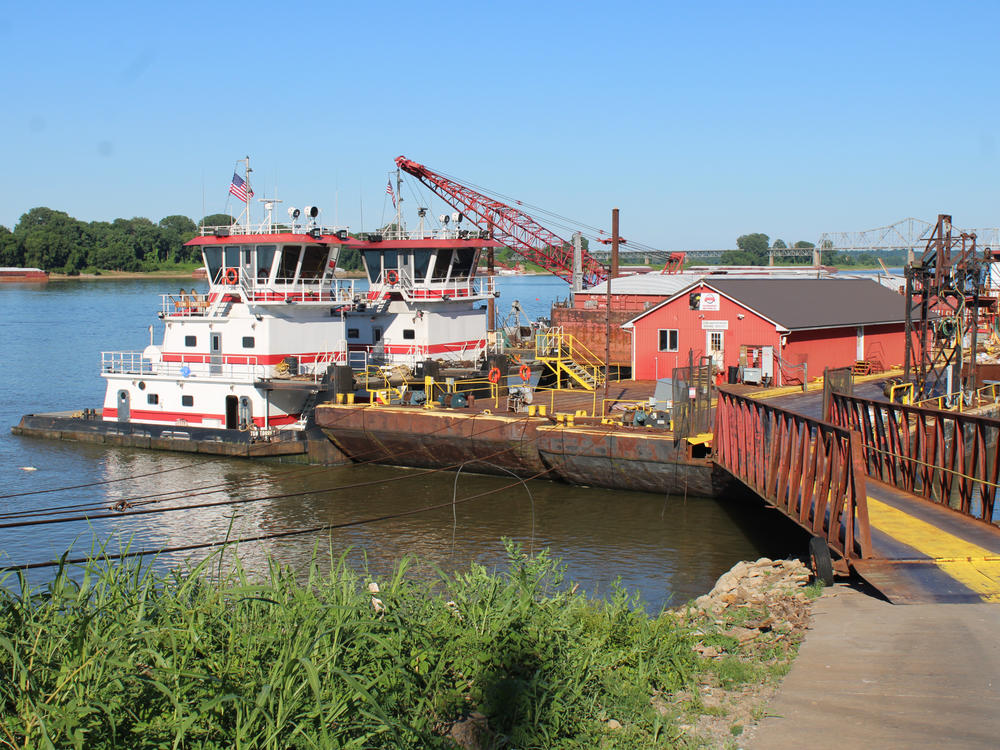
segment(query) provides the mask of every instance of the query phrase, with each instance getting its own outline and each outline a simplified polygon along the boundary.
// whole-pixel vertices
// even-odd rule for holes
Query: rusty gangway
[[[867,505],[866,475],[859,434],[847,429],[720,388],[718,394],[713,451],[715,462],[814,536],[822,537],[838,555],[841,570],[846,573],[851,560],[871,557],[872,547]]]
[[[913,493],[975,519],[993,523],[998,484],[1000,433],[1000,420],[984,416],[888,402],[833,393],[830,402],[830,421],[862,434],[865,465],[869,475],[909,493]]]
[[[1000,531],[995,516],[1000,460],[1000,420],[834,393],[827,422],[720,389],[714,448],[716,463],[811,533],[824,538],[839,557],[839,569],[856,571],[894,602],[1000,601]]]

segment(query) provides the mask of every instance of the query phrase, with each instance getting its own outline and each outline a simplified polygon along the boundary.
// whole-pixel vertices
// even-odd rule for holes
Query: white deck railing
[[[265,376],[272,367],[259,364],[255,356],[237,355],[184,355],[186,361],[158,361],[145,357],[143,352],[137,351],[102,351],[101,366],[101,374],[142,375],[179,378],[218,379],[235,382],[251,382]]]

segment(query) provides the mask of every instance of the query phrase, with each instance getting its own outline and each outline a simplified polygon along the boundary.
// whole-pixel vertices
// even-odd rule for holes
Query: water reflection
[[[608,594],[617,577],[655,609],[672,601],[681,602],[705,592],[722,572],[740,559],[783,553],[788,540],[755,532],[760,513],[742,501],[722,501],[570,487],[549,481],[519,482],[511,478],[461,474],[431,473],[372,465],[325,468],[185,456],[115,448],[101,453],[95,487],[71,493],[75,501],[85,498],[106,508],[125,502],[139,510],[200,506],[175,512],[135,515],[62,525],[0,531],[0,546],[14,563],[54,556],[71,543],[78,551],[111,539],[110,552],[130,542],[133,548],[154,549],[273,534],[391,516],[442,504],[433,510],[320,532],[240,545],[240,556],[250,571],[265,572],[268,556],[304,571],[316,547],[337,556],[346,552],[352,563],[383,577],[402,556],[413,555],[426,565],[450,569],[466,567],[470,561],[501,568],[507,560],[502,540],[507,537],[535,551],[545,548],[568,564],[568,576],[592,594]],[[163,553],[157,564],[172,565],[205,553]],[[46,496],[45,506],[66,502],[62,494]],[[40,507],[40,499],[20,498],[21,507]],[[490,492],[467,503],[451,501]],[[245,503],[216,505],[229,500],[251,500]]]

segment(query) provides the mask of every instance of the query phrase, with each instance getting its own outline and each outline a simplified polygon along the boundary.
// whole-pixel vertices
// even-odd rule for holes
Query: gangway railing
[[[830,421],[861,436],[862,456],[869,476],[981,521],[996,525],[995,515],[1000,465],[997,448],[1000,441],[1000,420],[984,416],[888,402],[834,393],[831,397]]]
[[[853,430],[815,419],[719,388],[713,446],[713,461],[813,535],[822,537],[845,561],[867,558],[873,555],[867,501],[866,474],[861,435]]]

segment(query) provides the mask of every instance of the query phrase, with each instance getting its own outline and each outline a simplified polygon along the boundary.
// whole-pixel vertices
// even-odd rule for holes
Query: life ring
[[[398,282],[398,271],[391,269],[385,273],[387,284],[395,286]]]
[[[527,364],[522,364],[519,370],[519,374],[522,381],[527,382],[529,381],[531,376],[531,371]]]
[[[501,373],[498,367],[493,367],[488,374],[488,378],[489,382],[495,384],[500,381]]]
[[[225,283],[231,285],[236,285],[238,282],[238,272],[236,268],[227,268],[225,275]]]

